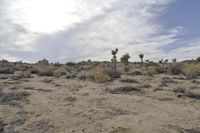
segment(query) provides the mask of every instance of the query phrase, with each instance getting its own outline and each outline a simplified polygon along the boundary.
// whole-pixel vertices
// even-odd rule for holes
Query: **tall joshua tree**
[[[128,61],[130,57],[128,53],[126,54],[124,54],[120,59],[123,64],[124,62],[124,67],[125,71],[128,71],[128,62],[130,61]]]
[[[111,60],[113,69],[115,70],[113,71],[116,71],[117,59],[116,55],[118,51],[118,48],[116,48],[116,49],[111,51],[111,52],[113,56],[113,58]]]
[[[139,54],[139,57],[141,60],[142,65],[143,63],[144,54]]]

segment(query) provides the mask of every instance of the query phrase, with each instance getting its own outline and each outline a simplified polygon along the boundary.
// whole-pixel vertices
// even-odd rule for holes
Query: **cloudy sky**
[[[104,0],[106,1],[100,0],[0,0],[0,59],[5,59],[13,61],[18,60],[22,60],[30,62],[34,62],[41,59],[46,58],[52,62],[57,62],[78,61],[90,59],[95,60],[110,60],[111,56],[111,50],[115,48],[119,48],[119,56],[125,53],[130,53],[132,61],[140,59],[137,54],[144,53],[146,59],[155,60],[163,58],[178,58],[178,60],[195,58],[200,56],[200,18],[199,14],[200,10],[200,0]]]

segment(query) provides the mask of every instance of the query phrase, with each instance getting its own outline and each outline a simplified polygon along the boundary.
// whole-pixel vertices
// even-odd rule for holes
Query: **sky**
[[[0,0],[0,59],[5,59],[11,61],[17,61],[22,60],[28,62],[36,62],[44,58],[48,59],[51,62],[63,62],[89,60],[87,59],[102,61],[111,59],[111,50],[117,48],[119,49],[118,58],[125,53],[129,53],[131,57],[131,61],[135,61],[139,60],[138,54],[144,53],[144,59],[154,60],[178,58],[176,59],[180,60],[196,58],[200,56],[200,19],[199,15],[200,9],[200,0],[108,0],[104,1],[100,0]]]

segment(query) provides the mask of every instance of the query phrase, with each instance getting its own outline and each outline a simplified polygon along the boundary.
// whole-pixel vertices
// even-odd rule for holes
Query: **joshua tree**
[[[124,70],[127,71],[128,71],[128,62],[130,61],[128,61],[130,57],[128,53],[126,54],[124,54],[120,59],[123,64],[124,62]]]
[[[161,65],[163,63],[163,59],[162,58],[159,62]]]
[[[175,58],[173,59],[172,60],[173,63],[177,63],[177,59]]]
[[[142,65],[143,63],[144,54],[139,54],[139,57],[141,60]]]
[[[195,60],[200,61],[200,57],[199,57]]]
[[[165,59],[164,63],[167,64],[168,63],[168,59]]]
[[[113,56],[113,58],[111,60],[113,69],[116,71],[117,59],[116,55],[118,51],[118,48],[116,48],[116,49],[111,51],[111,52]]]

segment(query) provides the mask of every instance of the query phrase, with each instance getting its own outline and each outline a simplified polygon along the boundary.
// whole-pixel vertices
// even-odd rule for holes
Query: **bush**
[[[1,68],[0,69],[0,74],[14,74],[15,70],[15,68],[13,67],[3,67]]]
[[[92,79],[96,82],[98,83],[102,83],[110,81],[112,79],[109,77],[110,76],[102,72],[103,71],[98,68],[95,68],[89,71],[89,75],[91,78]]]
[[[190,89],[186,91],[185,94],[187,96],[191,98],[200,99],[200,89]]]
[[[53,66],[50,65],[45,67],[43,66],[38,66],[37,68],[39,76],[53,76],[53,73],[55,69]]]
[[[53,74],[54,77],[58,78],[66,74],[66,71],[64,67],[60,67],[54,71]]]
[[[32,76],[30,72],[31,71],[19,71],[14,74],[19,78],[32,78]]]
[[[69,66],[73,67],[77,65],[76,63],[72,62],[66,62],[68,63],[64,63],[68,66]]]
[[[151,66],[147,68],[147,71],[153,75],[154,74],[158,74],[166,72],[165,71],[165,70],[162,66],[158,65],[160,66]]]
[[[42,82],[47,83],[51,83],[53,80],[49,78],[44,78],[42,81]]]
[[[181,86],[177,86],[177,87],[173,89],[173,92],[180,93],[185,93],[186,90],[187,89]]]
[[[106,67],[108,68],[103,68],[102,72],[107,75],[113,79],[117,78],[121,78],[121,73],[120,72],[116,70],[111,68],[112,67]]]
[[[182,64],[176,63],[172,64],[170,64],[168,68],[168,72],[169,74],[178,75],[183,73],[183,68]]]
[[[183,70],[184,75],[188,76],[192,78],[197,78],[195,77],[200,76],[200,65],[196,64],[185,64]]]

